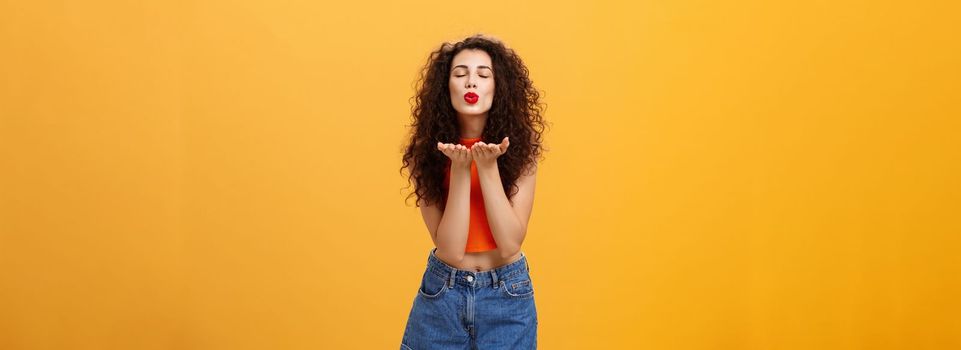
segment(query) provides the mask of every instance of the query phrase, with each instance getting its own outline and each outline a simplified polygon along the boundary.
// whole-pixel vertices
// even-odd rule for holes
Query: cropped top
[[[497,246],[488,222],[485,206],[477,170],[476,163],[472,161],[470,172],[471,183],[470,188],[470,198],[469,227],[465,252],[481,252],[495,249]],[[450,167],[451,163],[449,159],[445,172],[444,187],[444,193],[445,199],[448,194],[450,182]],[[459,143],[469,148],[475,143],[483,139],[479,137],[477,138],[461,138]]]

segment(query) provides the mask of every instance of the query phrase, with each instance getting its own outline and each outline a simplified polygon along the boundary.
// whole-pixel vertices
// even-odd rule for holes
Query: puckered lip
[[[473,97],[478,97],[478,95],[476,93],[472,92],[468,92],[463,96],[468,98]]]

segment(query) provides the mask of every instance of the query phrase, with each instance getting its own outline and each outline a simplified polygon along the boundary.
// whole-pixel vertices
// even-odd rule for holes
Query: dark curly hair
[[[415,190],[405,198],[417,195],[417,206],[440,203],[442,210],[446,203],[443,186],[449,160],[437,147],[437,142],[458,144],[461,137],[456,112],[450,99],[449,77],[452,61],[456,54],[465,49],[477,49],[485,51],[491,58],[495,82],[494,97],[481,138],[484,143],[501,143],[504,137],[509,137],[510,145],[507,151],[496,159],[504,191],[511,202],[518,189],[515,183],[523,171],[531,169],[542,156],[544,148],[541,141],[546,124],[542,116],[547,106],[540,102],[541,94],[533,85],[527,68],[514,50],[505,46],[500,40],[483,34],[476,34],[456,43],[445,42],[430,54],[415,87],[416,104],[412,104],[410,141],[406,146],[400,171],[409,168],[408,183],[415,182]]]

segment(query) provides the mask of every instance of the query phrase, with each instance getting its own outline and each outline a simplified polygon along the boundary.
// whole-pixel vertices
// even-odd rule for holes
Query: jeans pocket
[[[534,292],[532,281],[528,274],[522,274],[514,278],[500,281],[500,289],[507,297],[514,298],[520,298],[531,297]]]
[[[418,294],[429,299],[436,298],[444,294],[444,292],[448,290],[448,279],[440,276],[438,274],[428,270],[424,273],[418,290]]]

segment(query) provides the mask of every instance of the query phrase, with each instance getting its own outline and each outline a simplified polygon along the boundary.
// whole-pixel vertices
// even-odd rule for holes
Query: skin
[[[436,148],[451,160],[450,184],[447,205],[441,209],[437,203],[420,207],[423,217],[437,250],[435,254],[439,259],[459,269],[481,271],[505,265],[520,259],[522,243],[525,237],[532,209],[536,174],[536,163],[516,181],[519,189],[512,205],[502,187],[496,159],[509,150],[509,137],[505,137],[499,144],[489,144],[479,141],[469,148],[461,144],[439,143]],[[454,57],[449,78],[449,87],[453,106],[457,113],[462,137],[469,138],[481,137],[493,99],[494,80],[490,55],[482,50],[463,50]],[[465,252],[469,223],[470,201],[470,180],[472,163],[476,166],[489,224],[498,247],[493,250],[482,252]],[[480,99],[473,105],[466,102],[462,96],[469,91],[477,93]]]

